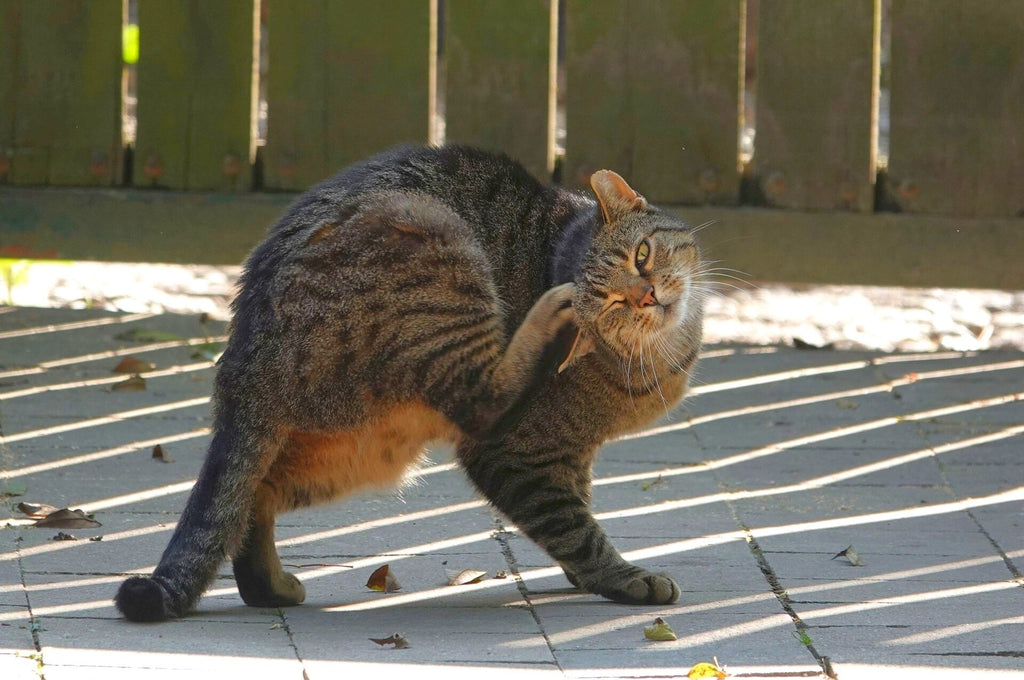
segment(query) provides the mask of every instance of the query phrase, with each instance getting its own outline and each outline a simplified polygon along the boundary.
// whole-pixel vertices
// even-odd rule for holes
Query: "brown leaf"
[[[172,463],[175,459],[164,451],[162,445],[158,444],[153,447],[152,454],[152,459],[160,461],[164,463]]]
[[[39,527],[64,528],[89,528],[101,526],[101,523],[89,517],[80,509],[73,510],[66,508],[55,510],[55,511],[36,521],[34,526]]]
[[[370,641],[382,646],[389,644],[393,644],[395,649],[404,649],[410,646],[407,639],[400,633],[397,632],[386,638],[369,638]]]
[[[16,505],[18,510],[30,518],[35,519],[41,519],[58,510],[55,506],[43,503],[37,503],[21,502]]]
[[[130,374],[137,374],[153,370],[154,365],[132,356],[126,356],[120,361],[112,371],[117,373]]]
[[[444,570],[448,581],[448,585],[457,586],[478,583],[487,575],[486,571],[467,569],[460,570]]]
[[[115,384],[111,386],[111,391],[141,391],[146,389],[146,380],[139,375],[135,374],[124,381]]]
[[[380,567],[373,572],[366,583],[366,587],[375,591],[388,593],[400,590],[401,586],[394,575],[390,570],[390,566],[386,564]]]
[[[840,557],[845,557],[852,566],[863,566],[863,561],[852,545],[851,545],[833,556],[831,559],[834,560]]]

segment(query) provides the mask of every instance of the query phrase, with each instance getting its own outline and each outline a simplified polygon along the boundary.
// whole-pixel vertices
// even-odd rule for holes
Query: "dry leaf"
[[[389,565],[383,565],[373,572],[366,583],[366,587],[375,591],[388,593],[400,590],[401,586],[392,572]]]
[[[701,662],[694,665],[688,672],[687,677],[692,680],[707,678],[715,678],[722,679],[729,676],[724,667],[720,667],[716,657],[714,663],[706,662]]]
[[[644,627],[644,635],[646,639],[657,641],[675,641],[677,637],[671,627],[660,617],[657,617],[651,625]]]
[[[119,362],[113,370],[113,372],[127,374],[137,374],[153,370],[156,366],[132,356],[126,356]]]
[[[161,342],[180,341],[186,339],[181,336],[173,333],[142,328],[133,328],[113,336],[119,340],[139,342]]]
[[[63,532],[59,532],[50,539],[56,541],[77,541],[78,539],[74,536],[70,534]]]
[[[36,521],[34,526],[38,527],[59,528],[89,528],[101,526],[101,523],[89,517],[81,509],[71,510],[67,508],[62,508],[55,511]]]
[[[410,646],[407,639],[400,633],[397,632],[386,638],[369,638],[370,641],[382,646],[389,644],[393,644],[395,649],[404,649]]]
[[[153,447],[152,454],[152,459],[160,461],[164,463],[172,463],[175,459],[164,451],[162,445],[158,444]]]
[[[140,376],[136,374],[121,382],[115,384],[111,386],[111,391],[141,391],[146,389],[146,380]]]
[[[32,519],[41,519],[58,510],[55,506],[43,503],[38,503],[20,502],[16,507],[21,512]]]
[[[661,485],[665,483],[663,476],[659,474],[657,478],[651,481],[647,482],[641,484],[641,489],[645,491],[657,486]]]
[[[462,570],[445,570],[446,577],[448,581],[448,585],[454,586],[478,583],[487,575],[486,571],[467,569]]]
[[[507,579],[508,577],[508,572],[504,570],[500,570],[495,573],[495,574],[493,578],[496,579]]]
[[[863,566],[863,561],[855,549],[851,545],[846,548],[835,555],[830,559],[834,560],[840,557],[846,557],[852,566]]]

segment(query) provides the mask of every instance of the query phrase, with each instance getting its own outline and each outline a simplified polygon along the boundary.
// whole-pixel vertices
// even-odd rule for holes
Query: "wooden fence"
[[[599,167],[615,168],[653,201],[674,205],[689,219],[719,223],[707,232],[716,256],[760,279],[1024,287],[1024,0],[476,0],[410,0],[138,0],[137,135],[128,149],[123,142],[125,69],[121,39],[127,0],[0,0],[0,255],[237,262],[291,196],[358,158],[398,143],[436,141],[442,119],[445,140],[501,149],[522,160],[533,173],[579,187]],[[757,110],[753,158],[742,160],[741,135]],[[253,119],[263,100],[268,111],[264,145]]]

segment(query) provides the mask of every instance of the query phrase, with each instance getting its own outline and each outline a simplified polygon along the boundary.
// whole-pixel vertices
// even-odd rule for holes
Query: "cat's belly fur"
[[[278,493],[292,496],[278,498],[278,507],[283,509],[331,499],[365,487],[385,488],[397,484],[409,467],[420,459],[428,442],[441,440],[455,442],[459,431],[446,417],[422,403],[413,401],[390,406],[379,415],[355,427],[339,430],[314,432],[298,430],[291,432],[265,479],[271,480]]]

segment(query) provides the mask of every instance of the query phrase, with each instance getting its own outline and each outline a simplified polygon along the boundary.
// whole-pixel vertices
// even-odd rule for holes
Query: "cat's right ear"
[[[610,170],[599,170],[592,175],[590,182],[593,190],[600,204],[605,223],[611,223],[631,212],[647,210],[648,205],[646,199],[630,187],[626,181],[618,174]]]
[[[592,339],[581,330],[578,330],[575,339],[567,357],[558,367],[557,372],[561,373],[568,368],[579,359],[594,350],[594,343]]]

